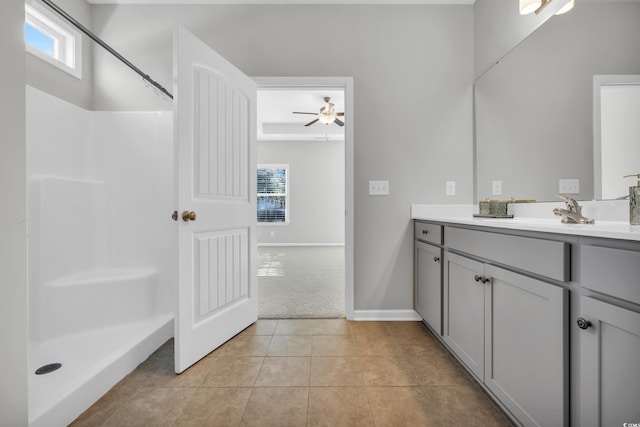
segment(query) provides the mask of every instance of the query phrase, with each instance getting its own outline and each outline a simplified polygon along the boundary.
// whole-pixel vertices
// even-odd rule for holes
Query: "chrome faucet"
[[[561,222],[564,223],[589,224],[594,224],[595,220],[584,217],[581,212],[582,207],[578,203],[576,200],[570,197],[562,195],[556,195],[563,199],[566,205],[566,209],[554,208],[553,213],[557,216],[561,216],[562,218]]]

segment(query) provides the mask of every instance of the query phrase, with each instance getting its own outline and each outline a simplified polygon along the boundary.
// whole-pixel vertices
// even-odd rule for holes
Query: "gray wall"
[[[5,0],[0,7],[0,51],[3,55],[0,85],[0,128],[2,132],[0,143],[0,198],[3,207],[0,211],[0,354],[3,377],[0,385],[0,424],[14,426],[27,426],[27,295],[26,244],[26,176],[24,46],[23,36],[24,14],[24,0]]]
[[[344,244],[345,240],[345,149],[343,141],[262,141],[258,143],[257,157],[259,164],[289,164],[289,207],[290,223],[286,225],[270,225],[266,223],[258,225],[258,243],[267,245],[272,244]]]
[[[409,207],[411,203],[470,203],[473,199],[472,117],[473,43],[473,6],[466,6],[156,6],[96,5],[92,8],[94,27],[103,38],[166,87],[172,88],[172,29],[179,22],[250,76],[354,76],[355,181],[355,309],[409,309],[413,307],[411,226]],[[159,99],[141,83],[140,79],[100,50],[95,50],[95,109],[170,109],[170,103]],[[368,197],[368,180],[390,180],[391,195],[387,197]],[[456,180],[457,196],[445,196],[446,180]],[[326,33],[326,44],[320,41]]]
[[[86,109],[91,109],[93,105],[93,74],[92,70],[94,43],[87,37],[83,35],[82,69],[83,73],[81,80],[54,66],[30,54],[26,53],[26,84],[41,90]],[[91,29],[91,6],[83,0],[56,0],[55,3],[82,24]],[[46,9],[47,5],[41,4]]]

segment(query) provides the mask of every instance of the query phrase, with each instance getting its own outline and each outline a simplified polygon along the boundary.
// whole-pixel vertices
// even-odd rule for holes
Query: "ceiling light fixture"
[[[569,0],[569,2],[558,11],[554,14],[558,15],[563,14],[571,10],[574,6],[574,0]]]
[[[519,10],[521,15],[527,15],[532,13],[542,6],[542,0],[520,0],[519,3]]]
[[[538,14],[553,0],[519,0],[519,11],[521,15],[527,15],[533,13]],[[574,5],[574,0],[569,0],[562,8],[555,13],[557,15],[565,13],[572,9]]]

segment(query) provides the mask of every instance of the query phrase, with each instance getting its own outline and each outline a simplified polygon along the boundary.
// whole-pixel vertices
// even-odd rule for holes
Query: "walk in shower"
[[[170,219],[173,208],[173,136],[171,112],[100,112],[88,111],[27,86],[28,255],[29,277],[29,416],[31,426],[66,425],[173,335],[173,287],[176,281],[177,237],[175,223]],[[59,369],[39,375],[35,372],[43,366],[47,372],[54,368],[60,364]]]

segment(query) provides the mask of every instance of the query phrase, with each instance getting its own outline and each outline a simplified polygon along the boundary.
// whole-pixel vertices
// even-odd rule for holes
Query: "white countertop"
[[[469,225],[562,234],[606,238],[636,241],[640,241],[640,226],[631,226],[628,221],[628,201],[622,201],[606,201],[579,202],[583,209],[582,213],[586,217],[595,219],[595,224],[564,224],[560,222],[560,217],[555,216],[551,211],[556,207],[564,207],[564,202],[510,204],[509,208],[514,217],[509,219],[477,218],[472,215],[478,212],[478,205],[423,205],[417,204],[411,205],[411,218],[415,219]]]

